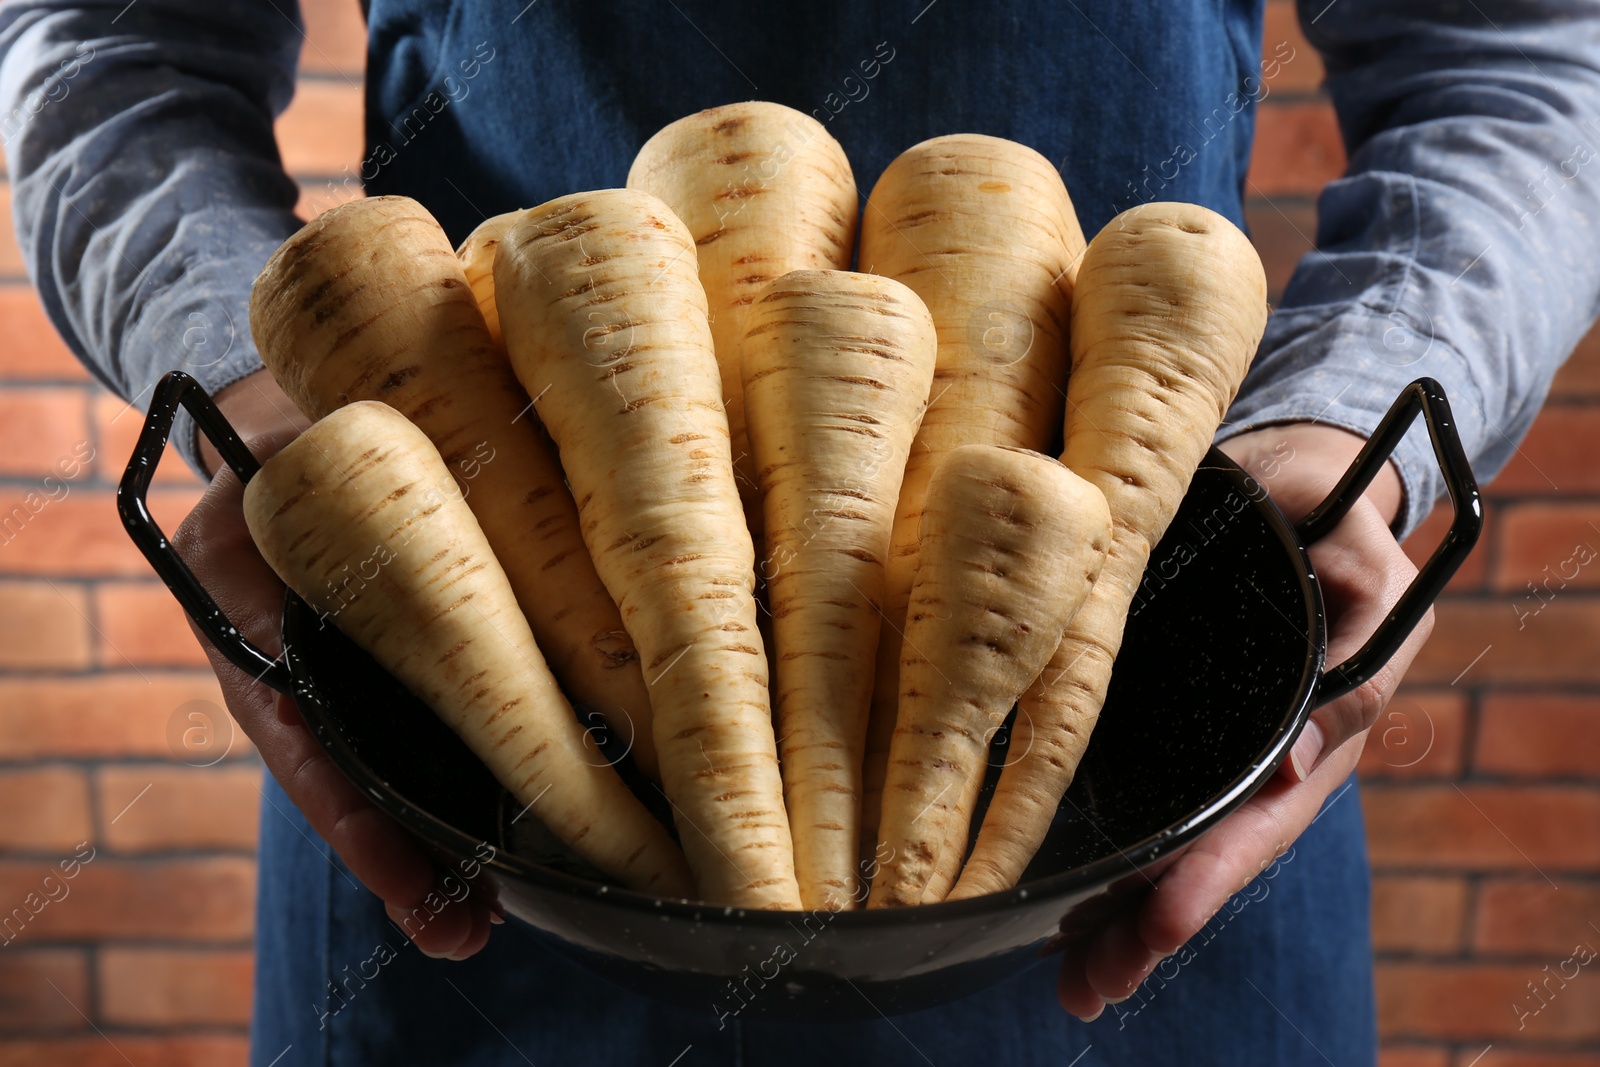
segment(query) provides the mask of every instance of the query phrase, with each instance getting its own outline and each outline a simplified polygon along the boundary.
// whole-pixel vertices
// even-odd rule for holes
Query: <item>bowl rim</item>
[[[1293,557],[1307,612],[1308,651],[1290,710],[1257,756],[1219,793],[1177,822],[1134,843],[1099,859],[993,893],[905,908],[768,910],[731,907],[680,898],[665,898],[598,883],[530,861],[468,834],[405,797],[365,762],[326,717],[323,702],[297,643],[285,639],[285,659],[294,680],[295,695],[310,728],[337,767],[402,827],[445,853],[525,884],[658,917],[673,917],[703,923],[732,919],[736,924],[788,929],[795,916],[829,913],[830,923],[843,922],[848,930],[960,921],[984,913],[1001,912],[1024,902],[1041,903],[1110,884],[1119,876],[1141,873],[1163,854],[1187,846],[1243,804],[1279,767],[1309,717],[1326,655],[1326,622],[1320,587],[1305,544],[1277,505],[1239,465],[1213,445],[1199,467],[1220,472],[1246,494]],[[287,592],[283,622],[286,630],[292,613],[312,611],[292,590]],[[478,854],[484,845],[492,845],[493,855],[486,858]]]

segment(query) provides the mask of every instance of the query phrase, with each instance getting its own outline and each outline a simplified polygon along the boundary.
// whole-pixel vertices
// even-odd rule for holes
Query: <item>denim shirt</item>
[[[621,185],[636,148],[659,126],[701,108],[747,98],[773,99],[814,115],[844,144],[863,195],[897,151],[937,133],[986,132],[1031,145],[1059,165],[1087,234],[1139,201],[1192,200],[1241,223],[1256,106],[1294,49],[1262,38],[1260,0],[917,0],[911,3],[748,4],[742,0],[538,0],[534,4],[370,0],[365,149],[360,165],[310,197],[401,192],[423,201],[457,241],[484,217],[576,190]],[[1367,434],[1405,384],[1425,373],[1443,382],[1480,478],[1503,467],[1534,417],[1555,371],[1600,310],[1600,8],[1593,0],[1310,0],[1299,7],[1304,33],[1322,56],[1350,165],[1319,197],[1316,249],[1298,264],[1220,437],[1274,423],[1312,419]],[[261,366],[247,329],[249,285],[269,254],[296,229],[297,186],[282,171],[271,120],[289,103],[303,31],[292,0],[112,0],[106,3],[11,0],[0,7],[0,123],[11,171],[16,231],[48,314],[74,352],[116,393],[142,401],[167,369],[186,369],[214,392]],[[1424,432],[1416,427],[1395,455],[1407,496],[1397,529],[1407,532],[1426,515],[1442,486]],[[173,437],[193,464],[194,425],[183,415]]]

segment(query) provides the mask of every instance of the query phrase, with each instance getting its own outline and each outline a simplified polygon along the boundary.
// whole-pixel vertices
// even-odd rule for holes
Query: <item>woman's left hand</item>
[[[1369,731],[1433,628],[1431,610],[1380,673],[1355,691],[1316,710],[1278,774],[1186,852],[1160,879],[1141,904],[1091,939],[1067,946],[1058,981],[1058,997],[1065,1010],[1085,1020],[1097,1017],[1106,1005],[1128,999],[1161,960],[1179,950],[1228,901],[1289,848],[1316,816],[1326,799],[1353,771]],[[1310,549],[1329,616],[1328,663],[1340,663],[1364,645],[1417,573],[1389,529],[1402,501],[1401,483],[1393,465],[1387,465],[1341,523]],[[1362,447],[1362,439],[1333,427],[1301,423],[1256,430],[1231,438],[1220,447],[1259,480],[1291,520],[1299,520],[1327,495]]]

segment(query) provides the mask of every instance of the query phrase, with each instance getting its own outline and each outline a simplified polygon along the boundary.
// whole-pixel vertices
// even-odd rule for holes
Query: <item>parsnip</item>
[[[1019,449],[974,444],[949,453],[931,477],[924,502],[918,567],[911,597],[900,669],[900,707],[889,758],[880,831],[889,859],[878,867],[868,905],[874,907],[920,904],[943,855],[964,850],[972,810],[968,783],[981,776],[991,736],[1051,654],[1100,571],[1111,536],[1111,519],[1102,493],[1051,458]]]
[[[742,907],[799,908],[792,850],[772,729],[766,657],[756,621],[753,550],[734,480],[722,394],[690,233],[662,201],[639,190],[609,190],[565,196],[529,211],[500,241],[494,279],[504,337],[513,365],[557,444],[578,505],[585,541],[642,657],[648,679],[662,780],[703,899]]]
[[[564,842],[602,871],[636,890],[681,897],[692,891],[686,862],[667,833],[630,792],[582,728],[542,658],[502,569],[437,450],[405,417],[379,402],[358,402],[333,411],[267,462],[245,488],[244,507],[248,527],[262,555],[284,581],[413,692],[459,735],[510,792]]]
[[[874,187],[862,220],[860,269],[902,280],[922,298],[932,315],[938,335],[938,355],[930,404],[909,457],[897,509],[886,583],[885,624],[880,640],[864,774],[863,853],[872,855],[887,751],[896,716],[901,632],[916,561],[922,503],[931,471],[948,452],[965,444],[989,444],[1041,450],[1052,448],[1061,424],[1070,295],[1076,264],[1085,244],[1072,204],[1055,168],[1034,150],[993,136],[955,135],[924,141],[895,158]]]
[[[630,169],[626,185],[658,196],[685,223],[694,239],[726,407],[736,472],[749,526],[758,549],[761,543],[762,510],[746,432],[739,349],[745,335],[747,309],[767,282],[798,269],[849,268],[855,241],[858,199],[849,163],[837,141],[811,116],[773,102],[750,101],[715,107],[675,121],[652,136],[640,150]]]
[[[351,400],[380,400],[404,414],[428,436],[456,476],[515,591],[543,654],[575,702],[602,714],[646,774],[655,775],[648,697],[634,647],[584,548],[564,475],[501,351],[491,342],[458,260],[438,224],[419,203],[404,197],[377,197],[346,203],[317,217],[283,245],[265,266],[252,291],[251,327],[262,358],[284,390],[310,419],[318,419]]]
[[[766,555],[760,571],[768,586],[777,655],[775,700],[782,770],[802,904],[807,908],[852,907],[859,898],[857,860],[862,757],[890,529],[907,455],[928,397],[935,355],[934,324],[914,292],[887,278],[839,271],[796,271],[771,282],[748,310],[743,369],[750,442],[765,507]]]
[[[497,345],[502,343],[502,339],[493,280],[494,259],[500,239],[523,212],[519,210],[490,217],[479,224],[458,248],[456,254],[462,265],[464,275],[483,317],[491,340]]]
[[[1105,697],[1126,617],[1153,546],[1162,537],[1248,368],[1266,324],[1266,285],[1259,257],[1243,233],[1216,213],[1192,204],[1151,202],[1120,214],[1091,242],[1082,262],[1073,301],[1072,358],[1063,462],[1105,493],[1116,529],[1110,556],[1088,601],[1068,629],[1051,662],[1023,698],[1012,743],[1024,754],[1004,770],[971,856],[951,897],[960,899],[1013,886],[1038,848],[1078,764]]]

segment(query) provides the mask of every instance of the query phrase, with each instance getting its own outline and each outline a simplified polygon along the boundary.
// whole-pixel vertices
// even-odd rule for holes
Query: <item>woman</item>
[[[1373,1063],[1375,1052],[1366,866],[1358,794],[1345,788],[1368,730],[1432,624],[1422,626],[1378,679],[1318,711],[1281,775],[1170,869],[1134,914],[996,989],[920,1015],[800,1027],[646,1002],[595,980],[532,934],[470,895],[413,932],[419,953],[392,922],[417,908],[442,873],[328,764],[291,705],[212,655],[231,709],[271,769],[263,811],[253,1063],[850,1063]],[[637,145],[662,124],[703,107],[755,96],[811,112],[845,145],[864,191],[898,150],[934,134],[971,130],[1020,140],[1059,162],[1087,234],[1134,202],[1197,201],[1240,223],[1256,106],[1294,49],[1262,38],[1260,2],[1207,0],[750,5],[708,0],[488,4],[371,0],[365,158],[348,183],[419,198],[458,240],[483,217],[582,188],[620,184]],[[1323,56],[1352,164],[1319,202],[1318,251],[1299,264],[1221,439],[1293,517],[1306,512],[1332,485],[1402,386],[1424,373],[1444,382],[1479,475],[1498,471],[1533,418],[1554,371],[1597,312],[1600,181],[1590,166],[1600,112],[1600,14],[1581,0],[1483,1],[1456,15],[1423,0],[1316,0],[1301,7],[1302,26]],[[12,0],[0,9],[0,115],[14,181],[17,230],[46,307],[73,350],[120,396],[138,397],[175,366],[198,376],[263,459],[304,425],[263,371],[244,328],[249,285],[270,252],[299,225],[273,140],[271,117],[287,103],[300,41],[297,11],[269,0],[141,0],[103,4]],[[1331,662],[1359,648],[1414,573],[1396,543],[1426,515],[1441,487],[1419,430],[1338,529],[1312,550],[1333,614]],[[264,646],[275,641],[282,592],[243,530],[237,482],[224,470],[174,539],[227,612]],[[217,460],[182,416],[173,438],[207,475]],[[210,345],[186,352],[184,340],[203,321]]]

